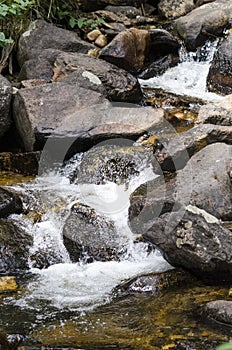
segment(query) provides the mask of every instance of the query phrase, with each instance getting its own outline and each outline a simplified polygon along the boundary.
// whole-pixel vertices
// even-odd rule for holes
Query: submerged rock
[[[12,94],[12,88],[11,84],[6,78],[1,75],[0,76],[0,138],[2,137],[9,128],[11,124],[11,120],[10,109]]]
[[[202,124],[200,123],[211,124],[228,126],[232,126],[232,95],[228,95],[219,102],[217,103],[210,103],[201,107],[197,118],[195,124]]]
[[[14,274],[17,272],[28,269],[28,265],[29,249],[33,242],[33,238],[21,228],[20,228],[10,220],[0,219],[0,224],[0,274]]]
[[[95,210],[86,205],[80,204],[75,204],[72,208],[69,216],[66,220],[63,230],[63,236],[64,244],[73,262],[77,262],[81,259],[87,260],[89,262],[94,260],[107,261],[117,259],[118,255],[122,249],[119,245],[117,232],[112,221],[96,213]]]
[[[222,300],[215,300],[217,301],[212,301],[205,304],[202,309],[204,314],[210,318],[216,321],[230,325],[232,325],[232,301]]]
[[[213,216],[208,213],[193,206],[187,206],[185,212],[175,212],[163,214],[159,218],[155,220],[153,225],[144,235],[145,239],[154,244],[163,252],[165,258],[171,265],[181,267],[191,272],[201,278],[208,281],[224,281],[231,282],[232,260],[231,244],[232,232],[221,226],[219,221]]]
[[[17,290],[18,286],[15,279],[15,276],[2,276],[4,277],[0,277],[0,294],[6,292],[11,292]]]
[[[20,197],[16,194],[6,189],[0,187],[0,218],[6,217],[13,213],[21,213],[23,209],[22,204]]]
[[[232,37],[232,33],[230,33],[227,38],[225,38],[219,46],[217,51],[214,56],[212,63],[210,67],[207,79],[207,86],[210,91],[223,94],[231,94],[232,92]],[[232,8],[231,10],[231,16],[232,14]]]
[[[5,152],[1,152],[3,153],[0,153],[0,171],[8,171],[25,175],[25,176],[29,175],[33,176],[38,174],[39,162],[40,157],[41,153],[39,152],[16,153]]]
[[[114,289],[113,293],[116,297],[120,297],[135,294],[141,293],[157,295],[161,295],[167,291],[170,291],[171,287],[177,287],[185,284],[193,280],[192,276],[186,272],[179,269],[172,269],[174,270],[169,270],[165,272],[158,273],[139,276],[130,279],[123,282]]]
[[[137,79],[127,72],[107,62],[83,54],[71,53],[63,53],[57,56],[54,66],[55,73],[53,77],[53,81],[64,81],[71,84],[76,85],[76,87],[80,86],[98,91],[104,94],[108,98],[113,101],[139,103],[142,98],[142,93]]]
[[[210,3],[206,4],[195,9],[188,14],[177,19],[175,23],[176,29],[182,39],[183,39],[188,50],[195,51],[197,47],[203,45],[207,39],[211,39],[217,37],[222,36],[224,29],[230,25],[230,20],[232,12],[232,5],[230,1],[226,0],[217,0]]]

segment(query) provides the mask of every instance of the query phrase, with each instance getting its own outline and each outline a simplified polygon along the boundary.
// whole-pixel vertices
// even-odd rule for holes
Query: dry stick
[[[144,5],[145,4],[141,3],[141,8],[142,14],[145,18],[146,15]]]

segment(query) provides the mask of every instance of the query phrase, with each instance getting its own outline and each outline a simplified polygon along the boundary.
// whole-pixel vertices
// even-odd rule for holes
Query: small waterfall
[[[67,164],[65,169],[58,173],[53,173],[38,177],[32,182],[14,188],[26,197],[30,196],[29,206],[43,213],[39,222],[35,224],[28,219],[27,228],[34,236],[34,244],[31,250],[31,270],[33,277],[27,285],[26,290],[14,303],[18,307],[36,311],[39,320],[48,317],[52,312],[71,311],[77,311],[81,312],[103,304],[111,300],[111,292],[122,280],[134,277],[140,274],[165,271],[171,268],[158,251],[148,252],[148,244],[141,242],[134,242],[135,236],[130,230],[127,221],[130,194],[141,184],[156,177],[151,166],[144,163],[138,175],[131,178],[128,184],[119,185],[111,182],[102,185],[84,184],[72,184],[68,177],[77,165],[74,160]],[[63,226],[73,204],[78,202],[86,204],[95,209],[98,214],[103,215],[113,220],[122,246],[126,248],[126,253],[117,261],[108,261],[104,262],[96,261],[89,263],[82,261],[72,264],[62,241],[62,232]],[[32,258],[38,251],[46,255],[50,266],[42,269],[34,268]]]
[[[180,63],[176,66],[167,70],[164,74],[145,80],[140,79],[141,86],[145,88],[160,88],[166,91],[180,95],[184,95],[199,98],[203,100],[215,102],[219,101],[222,97],[216,94],[208,92],[206,86],[207,75],[215,52],[217,48],[218,40],[212,42],[208,42],[201,48],[200,48],[195,52],[188,52],[182,47],[179,52],[180,59]]]

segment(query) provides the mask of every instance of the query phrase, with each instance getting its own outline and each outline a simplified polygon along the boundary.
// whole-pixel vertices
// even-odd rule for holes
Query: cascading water
[[[15,300],[8,301],[23,309],[32,310],[37,316],[38,320],[44,319],[63,311],[84,311],[111,301],[111,291],[123,280],[145,273],[160,272],[171,268],[158,251],[148,252],[147,244],[142,242],[135,243],[135,235],[130,231],[127,221],[130,194],[141,184],[156,177],[153,171],[151,165],[141,164],[139,174],[131,178],[129,184],[117,184],[110,182],[101,185],[87,184],[71,184],[68,177],[72,171],[68,162],[66,169],[62,170],[63,175],[51,173],[37,178],[33,182],[15,187],[24,197],[30,196],[30,206],[34,211],[44,212],[40,221],[35,224],[29,220],[24,225],[28,232],[33,233],[34,243],[30,253],[32,278],[26,287],[26,291]],[[96,212],[113,220],[118,234],[119,245],[125,249],[125,253],[120,257],[119,261],[95,261],[87,264],[85,260],[73,264],[63,244],[62,233],[63,226],[72,205],[77,202],[82,203],[95,209]],[[33,258],[38,253],[46,256],[50,267],[41,269],[35,268]],[[15,220],[20,223],[20,216],[15,216]],[[77,168],[78,160],[72,165]]]
[[[156,88],[160,88],[166,91],[174,93],[178,95],[182,95],[200,98],[203,100],[215,102],[219,101],[222,97],[216,94],[208,92],[206,86],[207,75],[215,52],[217,48],[218,40],[212,42],[208,42],[201,48],[200,48],[195,52],[188,52],[182,47],[179,53],[180,59],[180,63],[176,66],[167,70],[164,74],[145,80],[140,79],[140,83],[143,87]]]

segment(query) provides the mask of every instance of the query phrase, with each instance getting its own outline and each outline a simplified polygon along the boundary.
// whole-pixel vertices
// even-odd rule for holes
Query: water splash
[[[206,86],[207,77],[214,54],[216,52],[218,40],[217,40],[212,43],[208,42],[201,48],[194,52],[188,52],[182,47],[179,52],[180,58],[180,63],[176,66],[167,70],[165,73],[160,76],[154,77],[147,80],[139,80],[142,87],[155,88],[159,88],[172,93],[199,98],[203,100],[215,102],[220,101],[223,97],[214,93],[208,92]]]

